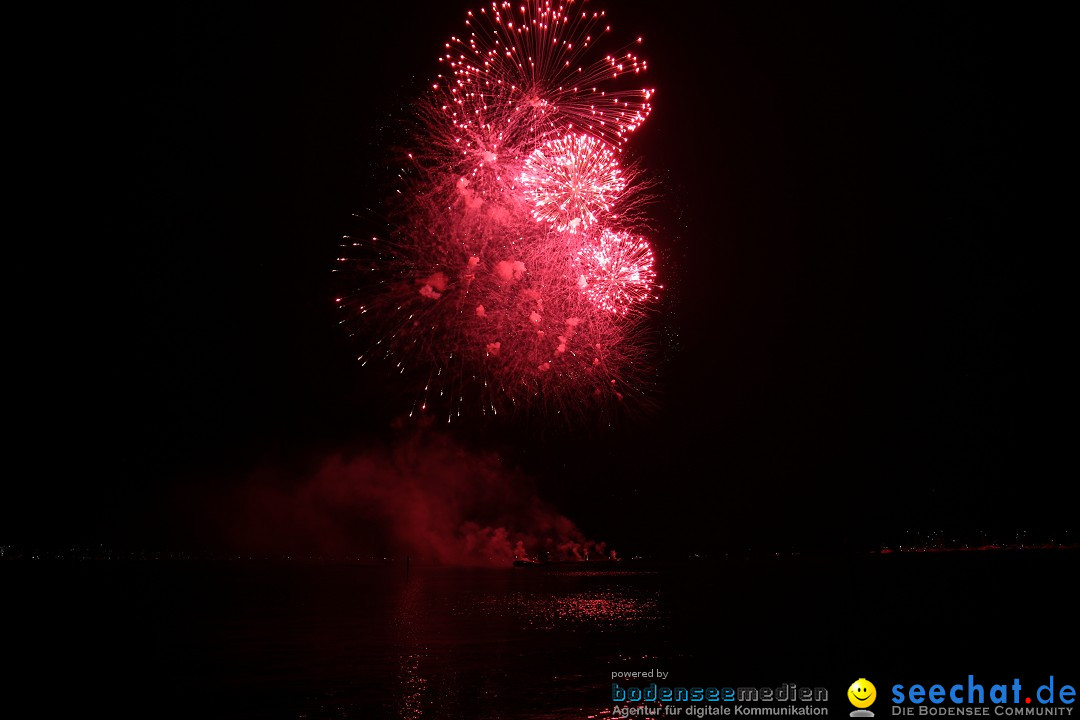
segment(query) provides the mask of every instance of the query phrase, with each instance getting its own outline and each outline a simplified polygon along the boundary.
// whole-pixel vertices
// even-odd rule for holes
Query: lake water
[[[1077,673],[1075,599],[1069,584],[1078,569],[1075,551],[970,553],[703,561],[669,565],[618,563],[610,569],[572,566],[513,569],[452,569],[412,565],[408,577],[401,562],[375,565],[287,562],[5,562],[0,567],[9,603],[6,615],[27,631],[57,684],[79,682],[82,706],[108,709],[113,715],[254,718],[582,718],[610,716],[612,673],[663,669],[670,685],[828,687],[832,715],[846,717],[845,687],[858,677],[874,678],[883,696],[892,682],[950,682],[974,673],[990,682]]]

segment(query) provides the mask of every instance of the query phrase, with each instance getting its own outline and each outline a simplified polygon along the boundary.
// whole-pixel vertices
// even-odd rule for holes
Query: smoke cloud
[[[439,434],[422,434],[390,447],[332,455],[299,477],[287,477],[279,470],[264,470],[253,474],[229,503],[223,521],[233,546],[251,552],[302,552],[346,556],[410,556],[414,561],[473,566],[507,566],[516,558],[545,556],[552,560],[596,559],[609,556],[604,544],[589,541],[574,523],[538,497],[532,482],[522,474],[505,469],[496,454],[471,452]]]

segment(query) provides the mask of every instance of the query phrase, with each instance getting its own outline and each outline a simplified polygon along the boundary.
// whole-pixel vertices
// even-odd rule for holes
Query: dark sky
[[[566,431],[515,424],[459,430],[461,443],[491,450],[536,478],[541,493],[590,533],[637,548],[871,542],[909,528],[1075,528],[1072,363],[1065,349],[1075,326],[1060,247],[1070,243],[1050,188],[1069,175],[1061,97],[1071,84],[1053,55],[1055,19],[983,7],[812,7],[754,2],[678,14],[656,3],[608,2],[615,33],[642,34],[656,96],[653,114],[630,147],[661,183],[657,245],[666,292],[660,318],[671,327],[660,362],[659,410],[606,430]],[[199,515],[172,511],[177,492],[230,487],[259,464],[302,464],[336,449],[393,440],[394,405],[379,370],[361,370],[335,322],[331,269],[339,236],[355,229],[350,215],[371,203],[372,164],[384,159],[378,133],[433,71],[440,42],[459,29],[465,7],[445,2],[373,5],[356,2],[276,9],[162,2],[135,12],[61,18],[29,45],[16,90],[25,99],[24,130],[8,137],[25,165],[31,223],[8,239],[18,296],[9,305],[13,433],[0,542],[106,542],[124,546],[183,545]]]

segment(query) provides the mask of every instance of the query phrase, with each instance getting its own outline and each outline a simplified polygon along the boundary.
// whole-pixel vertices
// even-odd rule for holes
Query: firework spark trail
[[[411,413],[430,413],[449,422],[467,413],[498,414],[508,410],[531,410],[568,417],[603,413],[642,393],[649,371],[645,309],[655,297],[652,251],[633,225],[642,218],[647,184],[636,166],[619,163],[625,138],[649,115],[651,90],[608,87],[645,69],[645,62],[632,53],[596,57],[596,37],[609,31],[604,13],[533,0],[520,5],[494,4],[468,16],[468,37],[451,39],[441,60],[451,71],[438,79],[417,105],[387,234],[362,241],[347,240],[341,269],[360,286],[338,298],[350,331],[371,339],[360,360],[385,359],[417,389]]]
[[[603,11],[575,10],[573,0],[565,4],[530,0],[524,3],[495,2],[476,13],[468,13],[466,37],[451,37],[440,60],[448,69],[449,75],[440,75],[434,86],[445,98],[444,108],[462,130],[484,126],[520,128],[541,138],[576,128],[619,146],[650,114],[652,89],[613,87],[622,77],[638,75],[647,69],[647,63],[627,48],[597,58],[592,51],[599,37],[611,31]]]

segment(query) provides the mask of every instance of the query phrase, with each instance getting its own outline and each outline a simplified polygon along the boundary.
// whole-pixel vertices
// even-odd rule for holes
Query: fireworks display
[[[350,331],[369,340],[360,362],[384,358],[415,390],[411,414],[429,413],[449,423],[461,416],[532,410],[571,417],[621,406],[628,397],[641,398],[649,373],[646,311],[656,294],[653,252],[640,232],[647,185],[633,165],[622,163],[626,138],[648,117],[653,90],[632,85],[647,63],[628,49],[605,54],[600,49],[610,31],[605,15],[572,0],[562,4],[531,0],[520,4],[496,3],[467,15],[465,36],[450,38],[440,59],[443,71],[419,99],[385,233],[358,240],[349,237],[338,269],[352,284],[337,300]]]

